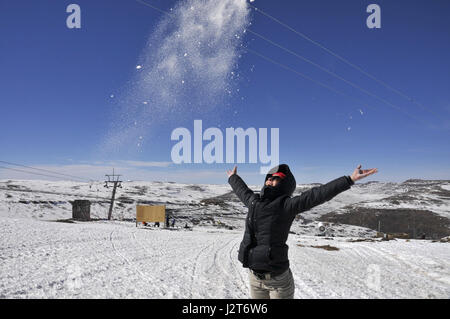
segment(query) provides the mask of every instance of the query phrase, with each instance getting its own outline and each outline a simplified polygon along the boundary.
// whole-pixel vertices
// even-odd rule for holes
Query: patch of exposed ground
[[[387,233],[407,233],[412,238],[418,238],[424,236],[435,239],[441,238],[450,235],[450,223],[449,219],[427,210],[409,209],[404,208],[392,209],[357,207],[352,207],[344,213],[336,212],[332,212],[324,215],[319,218],[320,221],[346,224],[369,228],[377,231],[380,225],[380,231]]]

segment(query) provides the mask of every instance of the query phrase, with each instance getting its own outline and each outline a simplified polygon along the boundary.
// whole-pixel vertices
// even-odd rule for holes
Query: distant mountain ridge
[[[410,232],[412,237],[420,236],[424,233],[429,236],[436,237],[447,234],[450,211],[450,180],[432,180],[410,179],[400,183],[371,181],[354,185],[351,189],[340,194],[330,201],[301,214],[293,227],[294,231],[302,231],[302,221],[323,221],[338,224],[346,224],[378,231],[378,221],[382,219],[382,230]],[[113,216],[114,219],[131,221],[135,218],[136,204],[159,205],[166,205],[167,212],[181,223],[190,225],[238,228],[243,228],[246,214],[246,208],[233,193],[229,185],[191,184],[184,184],[173,182],[123,182],[123,188],[118,190]],[[98,182],[90,184],[73,182],[27,181],[2,180],[0,184],[0,216],[50,220],[71,218],[72,214],[71,202],[77,199],[87,199],[91,201],[91,217],[98,219],[106,219],[112,189],[103,188],[103,183]],[[293,196],[297,195],[321,184],[298,184]],[[253,185],[252,189],[259,192],[260,186]],[[396,215],[404,217],[397,220]],[[413,224],[416,217],[418,224]]]

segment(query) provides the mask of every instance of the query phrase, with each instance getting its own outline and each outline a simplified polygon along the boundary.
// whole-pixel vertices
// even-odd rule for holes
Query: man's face
[[[276,176],[274,177],[270,177],[266,180],[265,185],[268,186],[273,186],[273,187],[277,186],[280,181],[280,178]]]

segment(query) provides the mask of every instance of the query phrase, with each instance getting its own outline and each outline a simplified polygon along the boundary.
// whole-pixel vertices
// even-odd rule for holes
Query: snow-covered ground
[[[243,232],[245,209],[233,196],[228,185],[193,185],[162,182],[127,182],[118,192],[113,221],[106,221],[111,190],[98,183],[88,184],[69,182],[25,181],[0,181],[0,298],[249,298],[247,272],[237,260],[237,251]],[[347,225],[333,225],[336,237],[318,237],[315,222],[304,224],[297,220],[288,241],[291,266],[296,285],[295,298],[450,298],[450,262],[449,243],[435,242],[428,240],[402,240],[382,241],[370,238],[375,232],[366,228]],[[333,210],[344,210],[351,205],[380,205],[387,203],[418,207],[419,198],[425,208],[438,207],[432,211],[448,217],[448,181],[436,183],[411,181],[400,184],[382,183],[369,183],[359,185],[303,215],[307,219],[312,220]],[[133,221],[136,203],[166,204],[177,219],[177,229],[136,227]],[[92,203],[90,216],[99,219],[91,222],[68,222],[72,215],[70,200],[88,198]],[[326,250],[316,246],[333,246],[339,250]],[[311,186],[299,185],[297,193]],[[186,223],[194,227],[190,230],[182,228]],[[358,238],[366,241],[353,241]]]
[[[0,222],[1,240],[1,250],[0,298],[248,298],[247,272],[237,260],[237,250],[243,234],[239,231],[196,227],[192,231],[149,228],[137,228],[132,223],[113,221],[66,223],[25,219],[1,218]],[[295,298],[450,298],[450,257],[448,243],[413,240],[400,240],[384,242],[349,242],[349,238],[340,237],[332,240],[318,237],[291,235],[289,239],[291,266],[296,285]],[[312,246],[330,245],[339,249],[334,252]]]

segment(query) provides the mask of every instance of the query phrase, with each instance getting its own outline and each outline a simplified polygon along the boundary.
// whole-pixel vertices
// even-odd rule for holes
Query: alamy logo
[[[83,285],[82,278],[82,269],[78,263],[73,263],[68,266],[67,271],[67,279],[65,283],[67,288],[69,291],[73,291],[81,289]]]
[[[81,9],[79,5],[77,4],[71,4],[67,6],[66,11],[68,13],[72,13],[67,17],[66,22],[66,24],[67,28],[71,29],[75,28],[80,29],[81,27]]]
[[[366,21],[366,24],[369,29],[372,29],[377,28],[377,29],[381,28],[381,9],[379,5],[375,4],[370,4],[367,8],[367,13],[371,13],[368,17]]]
[[[209,164],[216,163],[258,163],[258,156],[260,163],[269,165],[260,167],[261,174],[266,174],[270,168],[279,164],[279,128],[271,128],[270,133],[271,137],[270,142],[270,156],[268,146],[268,128],[262,128],[256,129],[251,127],[247,129],[230,127],[225,129],[225,135],[219,128],[213,127],[209,128],[203,131],[202,124],[202,120],[195,120],[193,139],[190,131],[186,128],[177,128],[172,131],[171,138],[172,141],[179,141],[172,147],[171,156],[172,160],[175,164],[188,163],[205,163]],[[203,141],[210,141],[210,142],[203,147]],[[248,152],[248,162],[246,162],[246,156]],[[224,146],[224,134],[225,136],[225,149]]]
[[[367,274],[366,283],[368,288],[376,291],[379,292],[381,291],[381,270],[379,265],[375,264],[369,264],[367,268]]]

